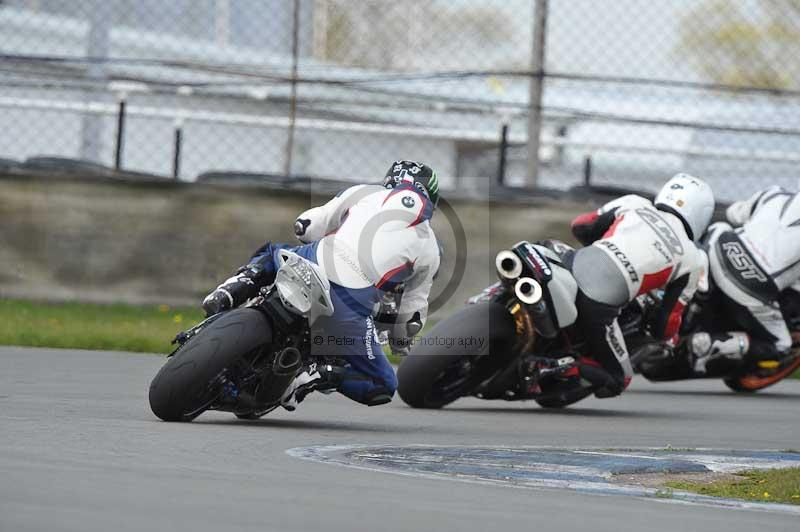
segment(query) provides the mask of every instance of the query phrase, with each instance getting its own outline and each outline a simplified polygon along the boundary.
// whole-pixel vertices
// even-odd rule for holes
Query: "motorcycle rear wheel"
[[[466,306],[453,315],[441,321],[427,333],[402,362],[398,370],[398,394],[405,403],[415,408],[438,409],[469,393],[508,357],[511,343],[516,334],[512,318],[504,306],[497,303],[485,303]],[[483,340],[482,345],[468,345],[468,341]],[[488,355],[488,360],[478,360],[481,355]]]
[[[799,369],[800,369],[800,355],[799,355],[787,365],[768,375],[763,376],[754,374],[748,374],[725,379],[724,382],[732,391],[739,393],[753,393],[773,385],[787,377]]]

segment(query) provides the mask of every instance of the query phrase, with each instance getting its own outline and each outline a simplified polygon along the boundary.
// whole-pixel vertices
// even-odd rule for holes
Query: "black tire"
[[[567,402],[557,399],[536,399],[535,402],[543,408],[552,409],[560,409],[564,408],[570,404],[574,403],[576,401]]]
[[[744,386],[740,377],[736,376],[738,377],[733,377],[724,379],[724,382],[728,388],[737,393],[748,394],[754,394],[759,390],[764,388],[752,388]]]
[[[165,422],[190,421],[203,412],[202,408],[212,397],[208,397],[208,385],[223,370],[257,348],[272,341],[272,329],[267,317],[258,310],[245,308],[228,312],[192,338],[172,357],[167,360],[151,383],[149,393],[149,401],[153,413]]]
[[[569,388],[564,388],[562,393],[548,397],[542,397],[535,400],[537,404],[543,408],[563,408],[589,397],[593,393],[591,388],[586,388],[578,382],[569,385]]]
[[[508,353],[503,351],[514,341],[515,333],[513,319],[504,306],[496,303],[484,303],[465,307],[450,317],[441,321],[427,333],[402,362],[398,370],[398,393],[401,399],[410,406],[416,408],[439,409],[473,390],[484,378],[488,377],[486,366],[481,372],[472,367],[467,367],[478,355],[497,354],[497,360],[507,359]],[[483,345],[459,343],[459,339],[483,339]],[[464,368],[465,374],[458,374],[459,368]],[[448,372],[454,373],[451,378]]]
[[[262,417],[254,413],[235,413],[235,415],[238,419],[243,420],[256,420]]]

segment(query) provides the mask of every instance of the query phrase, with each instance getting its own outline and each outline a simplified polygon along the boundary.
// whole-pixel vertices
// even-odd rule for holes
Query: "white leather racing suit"
[[[579,216],[572,223],[573,234],[587,247],[577,250],[572,266],[572,271],[580,289],[577,301],[582,328],[586,331],[590,347],[595,351],[591,355],[597,357],[608,370],[614,358],[618,361],[626,385],[632,374],[626,345],[616,320],[619,310],[638,296],[655,289],[664,289],[663,305],[651,328],[654,337],[675,342],[680,325],[683,308],[689,303],[707,266],[707,257],[687,235],[682,221],[672,213],[657,209],[648,199],[635,195],[627,195],[606,204],[596,211]]]
[[[683,285],[676,301],[685,306],[691,299],[701,274],[705,271],[707,257],[687,235],[682,222],[676,215],[656,209],[651,202],[640,196],[628,195],[610,202],[588,216],[593,219],[595,235],[590,240],[593,248],[602,252],[622,275],[603,278],[604,283],[586,287],[585,294],[603,303],[614,305],[625,305],[641,294],[676,283]],[[586,224],[589,220],[583,217],[573,222],[573,232],[580,224]]]
[[[434,207],[413,185],[401,185],[389,190],[377,185],[357,185],[347,189],[324,205],[307,210],[298,217],[296,227],[301,227],[297,236],[303,242],[317,242],[316,258],[331,282],[347,288],[356,290],[373,287],[385,292],[401,282],[405,285],[398,312],[399,320],[403,324],[415,314],[423,325],[427,317],[429,295],[440,260],[439,246],[429,222]]]
[[[573,271],[583,280],[582,290],[588,297],[609,305],[624,306],[638,296],[655,289],[665,288],[664,305],[670,319],[662,325],[666,328],[656,331],[668,339],[677,332],[683,308],[689,303],[707,266],[707,255],[689,238],[681,220],[674,214],[657,209],[648,199],[635,195],[628,195],[607,203],[594,213],[579,217],[573,223],[573,233],[585,244],[591,243],[590,252],[583,255],[589,260],[576,261]],[[611,260],[602,260],[603,255]]]
[[[793,343],[778,304],[780,293],[800,280],[800,201],[797,194],[775,186],[758,192],[746,200],[734,203],[727,209],[726,216],[731,225],[715,224],[709,234],[709,254],[712,279],[733,305],[728,305],[736,320],[750,336],[749,352],[766,351],[759,354],[768,356],[787,351]]]

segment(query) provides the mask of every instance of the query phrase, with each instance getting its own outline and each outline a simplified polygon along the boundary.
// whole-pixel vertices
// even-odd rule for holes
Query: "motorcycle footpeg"
[[[526,397],[535,397],[543,394],[542,384],[551,381],[559,380],[560,377],[564,377],[569,370],[576,367],[576,361],[574,357],[566,356],[561,358],[556,359],[541,357],[529,357],[521,361],[521,387]]]
[[[564,373],[576,365],[576,359],[571,356],[567,356],[557,359],[541,357],[527,357],[521,361],[520,373],[524,376],[532,376],[536,375],[540,379],[543,377],[559,375]]]
[[[187,342],[190,336],[187,332],[180,332],[172,339],[171,344],[181,346]]]
[[[539,370],[542,377],[551,376],[558,376],[562,375],[572,368],[576,366],[576,361],[574,357],[568,356],[555,360],[556,365]]]

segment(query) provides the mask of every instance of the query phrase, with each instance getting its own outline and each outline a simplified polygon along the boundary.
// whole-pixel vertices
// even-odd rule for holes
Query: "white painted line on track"
[[[800,506],[786,504],[754,502],[706,496],[687,492],[607,482],[613,473],[598,467],[540,462],[535,461],[536,454],[552,459],[550,455],[563,456],[576,455],[591,459],[591,456],[641,460],[648,463],[685,461],[705,466],[707,471],[733,472],[756,468],[793,467],[800,466],[800,455],[771,450],[745,451],[698,448],[690,451],[677,451],[667,448],[644,448],[615,450],[576,448],[536,447],[434,445],[416,444],[412,445],[334,445],[299,447],[286,450],[287,454],[296,458],[362,470],[385,472],[408,477],[443,480],[452,480],[477,484],[528,489],[563,489],[586,494],[609,496],[629,496],[644,500],[667,503],[699,505],[710,507],[800,515]],[[519,456],[528,455],[523,463],[504,464],[502,460],[494,460],[482,453],[515,453]],[[484,468],[495,476],[481,476],[479,472],[459,471],[459,467],[466,464],[475,469]],[[434,456],[437,451],[448,453],[458,452],[458,458],[468,455],[464,461]],[[787,460],[765,459],[760,455],[775,456],[785,455]],[[445,466],[440,470],[431,469],[436,463]],[[415,465],[425,465],[425,470],[413,469]],[[551,478],[560,473],[564,478]],[[653,456],[654,452],[665,456]]]

